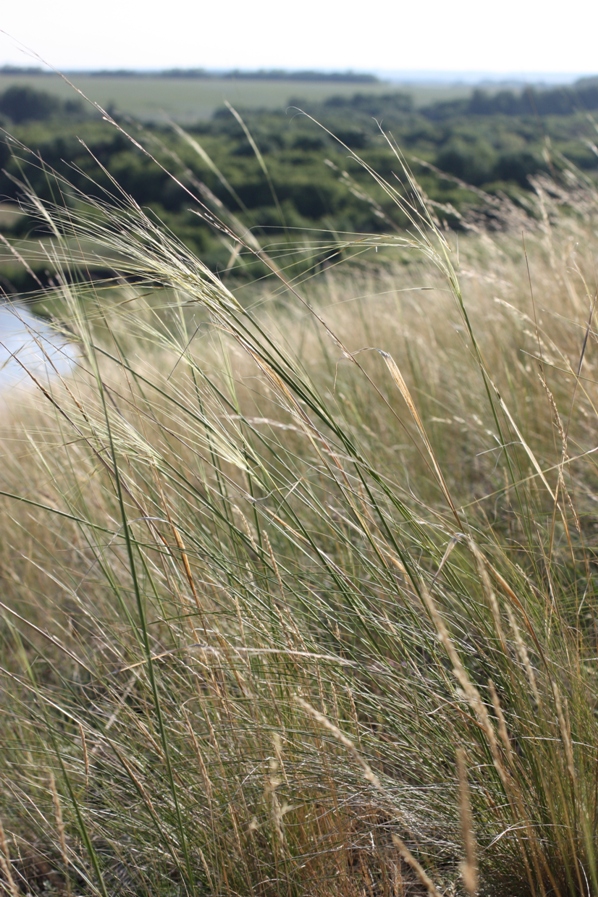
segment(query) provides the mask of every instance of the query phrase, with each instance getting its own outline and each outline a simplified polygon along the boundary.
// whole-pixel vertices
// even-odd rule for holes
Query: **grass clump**
[[[410,893],[569,895],[598,894],[595,835],[598,794],[596,694],[595,455],[594,309],[595,197],[571,170],[564,186],[537,182],[538,215],[525,236],[471,234],[460,243],[440,230],[412,181],[409,200],[388,183],[378,182],[412,221],[409,236],[361,240],[417,255],[412,265],[339,269],[299,286],[261,251],[274,276],[245,301],[125,197],[89,201],[88,214],[38,206],[53,234],[54,288],[80,355],[72,376],[38,384],[26,412],[14,407],[4,429],[2,575],[2,711],[0,879],[8,893],[192,895],[402,895]],[[72,241],[118,255],[122,286],[105,290],[68,274]]]

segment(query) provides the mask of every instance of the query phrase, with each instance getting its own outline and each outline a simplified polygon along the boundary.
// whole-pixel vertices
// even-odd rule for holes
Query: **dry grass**
[[[598,894],[595,835],[598,800],[596,692],[597,610],[595,579],[596,510],[595,201],[589,186],[578,183],[538,190],[544,211],[524,235],[446,237],[422,211],[409,241],[415,254],[412,264],[342,270],[297,288],[277,279],[246,304],[125,201],[74,221],[56,209],[56,263],[62,266],[62,231],[115,247],[139,282],[107,297],[89,286],[61,288],[81,360],[73,375],[14,407],[3,427],[1,575],[3,580],[0,799],[2,880],[9,893],[277,895],[403,895],[411,893]],[[576,208],[565,216],[558,207],[565,197]]]

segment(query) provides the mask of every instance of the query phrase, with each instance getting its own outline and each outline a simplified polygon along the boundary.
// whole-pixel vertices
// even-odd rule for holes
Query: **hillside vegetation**
[[[571,164],[594,180],[598,164],[595,123],[591,117],[598,104],[598,87],[591,80],[567,89],[504,91],[492,94],[476,91],[469,97],[415,107],[411,95],[400,91],[376,93],[348,84],[351,93],[331,95],[320,101],[298,96],[281,109],[248,109],[220,106],[209,121],[196,121],[183,132],[178,125],[129,125],[114,106],[107,111],[121,125],[135,131],[136,147],[121,130],[107,128],[96,109],[80,100],[60,100],[30,88],[13,86],[0,95],[0,108],[13,139],[0,144],[0,196],[13,210],[11,235],[24,242],[19,249],[27,255],[26,241],[31,241],[30,265],[43,282],[47,265],[39,254],[39,238],[48,234],[34,217],[16,213],[23,165],[35,150],[45,163],[27,167],[27,183],[39,196],[49,199],[53,193],[44,165],[68,177],[70,202],[76,207],[75,190],[101,196],[114,178],[126,193],[202,257],[212,270],[250,279],[264,272],[242,253],[233,256],[234,243],[206,221],[188,191],[199,196],[213,214],[223,215],[223,207],[275,254],[304,243],[294,262],[298,267],[326,264],[332,242],[339,250],[357,234],[381,234],[404,229],[409,220],[381,185],[371,179],[369,168],[397,187],[401,176],[387,142],[388,135],[401,146],[442,223],[462,232],[477,224],[492,230],[509,229],[513,205],[527,217],[534,214],[532,178],[547,175],[558,180]],[[35,286],[19,266],[1,264],[0,271],[16,290]]]
[[[383,214],[405,228],[342,238],[346,264],[293,275],[293,255],[269,253],[238,216],[220,215],[211,225],[266,275],[259,281],[223,279],[113,182],[109,194],[89,179],[84,194],[44,166],[50,190],[23,199],[29,222],[38,219],[46,239],[47,286],[30,298],[60,313],[56,323],[79,348],[72,376],[34,383],[3,415],[1,603],[0,887],[10,894],[66,895],[396,897],[412,894],[578,897],[598,894],[598,804],[596,515],[596,236],[598,197],[590,177],[564,161],[552,178],[537,176],[522,205],[498,196],[504,228],[493,232],[474,223],[448,232],[397,153],[384,161],[402,180],[367,172],[384,200]],[[99,257],[116,259],[109,281],[84,276]],[[381,264],[362,264],[362,249]]]

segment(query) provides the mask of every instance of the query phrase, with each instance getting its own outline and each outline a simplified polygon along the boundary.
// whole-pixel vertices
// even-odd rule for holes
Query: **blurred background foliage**
[[[367,172],[368,167],[393,184],[401,174],[387,143],[389,137],[400,147],[443,224],[465,230],[473,219],[494,230],[510,226],[499,214],[488,215],[488,195],[527,208],[534,176],[559,173],[571,165],[593,178],[598,168],[596,125],[591,114],[598,109],[598,79],[584,79],[567,88],[485,91],[477,88],[466,97],[417,105],[406,91],[368,92],[356,85],[355,94],[333,94],[320,102],[295,99],[282,109],[217,109],[210,118],[189,126],[184,134],[171,123],[135,123],[112,107],[107,110],[117,127],[108,125],[97,110],[76,96],[68,101],[38,88],[13,84],[0,95],[0,121],[6,134],[0,145],[0,227],[11,240],[43,239],[39,222],[18,206],[23,178],[40,198],[50,199],[48,168],[65,175],[76,190],[98,195],[111,187],[111,179],[220,273],[233,268],[236,276],[255,277],[255,262],[245,263],[241,253],[231,266],[232,244],[203,219],[199,199],[214,209],[219,201],[274,254],[302,242],[311,246],[310,265],[325,264],[330,241],[342,242],[343,234],[383,233],[408,226],[397,206]],[[32,287],[30,274],[9,257],[0,262],[3,288],[9,291]],[[134,145],[117,125],[128,129],[153,158]],[[46,264],[30,262],[42,280]],[[156,164],[156,158],[180,183]]]

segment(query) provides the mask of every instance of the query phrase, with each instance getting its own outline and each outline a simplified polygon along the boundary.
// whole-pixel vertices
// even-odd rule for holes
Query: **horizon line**
[[[66,67],[62,69],[51,69],[40,66],[19,65],[9,62],[0,64],[0,74],[27,74],[54,75],[59,73],[89,75],[161,75],[177,73],[203,75],[207,77],[239,74],[247,77],[253,74],[279,76],[322,75],[325,79],[333,77],[376,78],[381,82],[388,81],[396,83],[464,83],[471,84],[487,82],[506,83],[515,82],[565,84],[581,78],[598,76],[598,70],[566,72],[529,70],[430,69],[371,69],[315,67],[311,68],[299,67],[286,68],[277,66],[248,67],[244,66],[228,67],[182,66],[138,67],[116,66],[81,68],[83,67]]]

